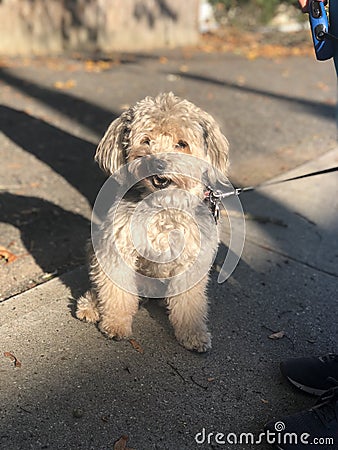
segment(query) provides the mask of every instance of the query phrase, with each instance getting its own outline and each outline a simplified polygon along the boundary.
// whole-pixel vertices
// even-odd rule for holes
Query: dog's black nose
[[[159,175],[155,175],[151,177],[151,181],[153,185],[156,189],[163,189],[167,187],[171,184],[171,180],[163,176]]]

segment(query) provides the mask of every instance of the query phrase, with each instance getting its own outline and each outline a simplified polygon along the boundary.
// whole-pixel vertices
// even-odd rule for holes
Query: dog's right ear
[[[132,118],[131,110],[127,110],[110,124],[106,132],[97,147],[95,155],[95,160],[103,171],[110,175],[117,171],[120,167],[126,163],[127,152],[129,145],[129,138],[130,126]]]

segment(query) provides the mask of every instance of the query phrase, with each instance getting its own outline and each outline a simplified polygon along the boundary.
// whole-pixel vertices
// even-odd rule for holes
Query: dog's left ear
[[[117,171],[120,167],[126,163],[126,159],[129,142],[130,125],[132,120],[132,111],[131,109],[122,113],[121,116],[114,120],[109,126],[103,137],[99,143],[95,155],[95,159],[103,171],[110,175]]]
[[[203,129],[206,152],[207,157],[212,166],[218,169],[223,175],[227,176],[228,160],[228,156],[229,146],[228,142],[226,138],[221,131],[219,126],[213,118],[209,114],[205,113],[200,118],[200,123]]]

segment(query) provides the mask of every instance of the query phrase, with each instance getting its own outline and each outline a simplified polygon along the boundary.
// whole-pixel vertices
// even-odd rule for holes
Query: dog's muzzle
[[[171,180],[166,177],[162,175],[155,175],[150,178],[150,179],[153,186],[157,189],[163,189],[167,187],[171,184]]]

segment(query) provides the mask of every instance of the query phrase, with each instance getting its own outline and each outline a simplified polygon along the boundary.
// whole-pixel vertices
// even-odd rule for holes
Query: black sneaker
[[[316,405],[309,410],[285,417],[278,421],[271,421],[265,426],[267,443],[274,445],[278,450],[338,450],[338,386],[321,396]]]
[[[293,385],[310,394],[319,396],[329,389],[338,385],[338,355],[334,354],[330,354],[319,357],[313,357],[293,358],[281,363],[280,368],[282,373]]]

